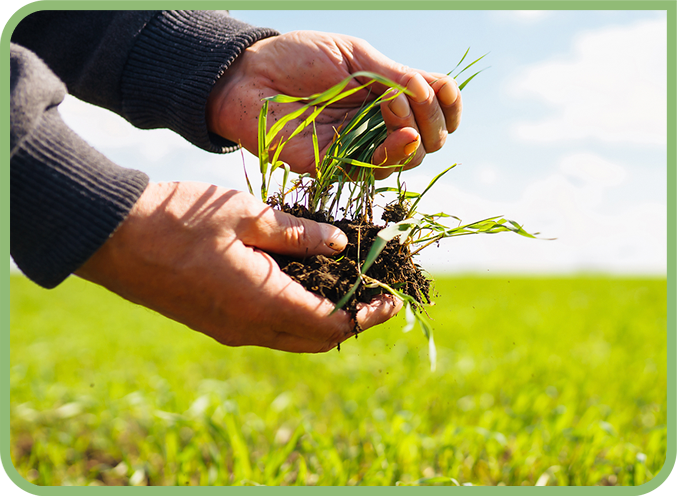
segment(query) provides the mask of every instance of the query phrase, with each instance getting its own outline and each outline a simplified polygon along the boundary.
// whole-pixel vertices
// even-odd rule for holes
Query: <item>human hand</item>
[[[408,88],[412,96],[401,95],[389,102],[382,102],[381,109],[388,132],[387,140],[375,151],[372,162],[384,166],[375,170],[376,178],[381,179],[393,172],[395,166],[414,154],[405,168],[415,167],[421,163],[425,155],[442,147],[449,132],[453,132],[460,123],[462,104],[460,92],[454,79],[446,75],[410,69],[387,58],[364,41],[354,37],[310,31],[298,31],[258,41],[244,51],[214,86],[207,105],[207,121],[210,131],[240,144],[256,155],[258,147],[258,117],[263,98],[280,94],[303,97],[322,92],[358,71],[372,71]],[[324,110],[317,118],[316,125],[321,155],[326,152],[338,127],[356,114],[366,99],[372,99],[388,90],[384,85],[372,84],[370,93],[365,89]],[[314,174],[315,168],[311,133],[308,129],[286,144],[280,158],[296,172]],[[300,107],[302,103],[269,104],[270,123]],[[286,125],[282,133],[289,136],[302,120],[298,119]],[[352,80],[348,88],[355,87],[361,83]]]
[[[354,326],[349,314],[342,310],[332,314],[334,304],[308,291],[281,271],[275,261],[264,250],[285,255],[300,256],[316,254],[332,255],[343,250],[347,242],[345,235],[335,227],[297,218],[271,208],[248,194],[202,183],[179,182],[149,185],[124,222],[107,242],[75,274],[101,285],[129,300],[147,307],[231,346],[254,345],[295,352],[319,352],[328,351],[352,335]],[[356,318],[361,330],[382,323],[400,311],[401,303],[388,296],[359,306]]]

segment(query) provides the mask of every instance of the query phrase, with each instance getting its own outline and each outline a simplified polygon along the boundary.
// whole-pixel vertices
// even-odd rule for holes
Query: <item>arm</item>
[[[225,152],[235,148],[235,142],[211,133],[206,126],[205,110],[210,92],[219,78],[245,49],[257,41],[278,34],[273,30],[253,27],[230,17],[225,12],[186,11],[41,11],[27,16],[13,32],[12,41],[32,50],[65,82],[70,93],[83,100],[119,113],[134,125],[141,128],[169,128],[203,149],[214,152]]]
[[[256,345],[296,352],[325,352],[352,335],[354,321],[344,310],[332,314],[333,304],[308,292],[282,272],[264,250],[301,256],[318,253],[331,254],[344,248],[346,237],[336,228],[296,218],[270,208],[246,194],[202,184],[182,183],[163,185],[149,184],[145,174],[116,166],[94,150],[67,128],[58,116],[57,106],[65,94],[65,87],[32,52],[13,44],[11,48],[11,145],[10,176],[11,255],[25,274],[43,287],[55,287],[72,272],[229,345]],[[401,306],[391,298],[381,298],[359,308],[355,319],[364,330],[395,315]]]
[[[11,91],[10,128],[10,252],[16,263],[28,277],[44,287],[54,287],[85,262],[107,239],[120,224],[146,187],[149,178],[141,172],[118,167],[90,147],[64,124],[56,108],[65,95],[64,85],[32,52],[12,44],[11,49],[10,82]]]
[[[76,96],[127,116],[147,127],[173,127],[196,144],[213,151],[222,151],[233,144],[208,132],[204,118],[206,101],[214,83],[238,53],[251,43],[275,32],[253,28],[221,14],[178,12],[43,11],[28,15],[15,29],[11,39],[39,52],[40,58],[18,44],[12,45],[11,188],[11,254],[18,266],[34,281],[46,287],[54,287],[89,258],[108,238],[121,223],[146,187],[148,179],[145,174],[119,167],[91,148],[63,123],[56,108],[67,91],[59,76]],[[190,92],[190,99],[179,93],[167,95],[175,87]]]

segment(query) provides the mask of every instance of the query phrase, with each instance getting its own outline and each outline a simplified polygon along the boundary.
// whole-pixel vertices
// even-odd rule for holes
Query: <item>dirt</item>
[[[298,205],[291,207],[285,205],[280,209],[295,216],[333,224],[342,230],[348,238],[348,244],[343,252],[333,257],[319,255],[309,256],[303,259],[298,259],[272,254],[283,272],[312,292],[327,298],[335,304],[351,289],[359,276],[358,261],[364,261],[377,234],[384,227],[368,222],[357,222],[346,219],[335,221],[328,219],[325,213],[310,213],[305,207]],[[397,239],[389,242],[366,274],[371,277],[414,298],[419,304],[430,303],[431,282],[424,274],[422,268],[413,262],[408,246],[402,246]],[[387,291],[380,288],[369,288],[362,284],[343,308],[354,316],[358,302],[368,302],[376,295]],[[385,221],[396,221],[399,213],[394,207],[385,210],[384,217]]]

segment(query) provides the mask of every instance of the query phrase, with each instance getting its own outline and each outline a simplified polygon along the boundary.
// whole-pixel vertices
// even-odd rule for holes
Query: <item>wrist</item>
[[[221,137],[224,138],[227,133],[224,128],[222,116],[226,110],[226,96],[229,91],[229,84],[232,80],[234,75],[226,72],[215,83],[209,95],[206,106],[205,113],[205,117],[208,131]]]
[[[131,274],[138,273],[153,257],[153,247],[161,244],[156,235],[167,228],[161,220],[167,218],[159,207],[164,206],[179,183],[158,184],[150,182],[125,219],[104,244],[75,272],[77,276],[103,286],[119,294],[123,294],[122,287]]]
[[[235,100],[233,89],[240,84],[244,84],[243,67],[247,53],[249,49],[245,49],[223,74],[216,80],[207,100],[205,117],[208,131],[221,137],[237,143],[239,138],[233,131],[238,126],[242,113],[238,111],[238,106],[244,106],[243,102]],[[259,117],[256,113],[254,117]]]
[[[251,120],[258,121],[262,98],[270,94],[262,91],[273,77],[270,72],[272,61],[265,53],[271,52],[269,45],[275,43],[278,37],[274,36],[256,41],[250,46],[243,50],[217,80],[213,86],[208,97],[205,112],[205,118],[208,131],[228,140],[240,144],[248,139],[243,135],[243,129],[246,125],[245,120]],[[253,99],[251,93],[257,93]]]

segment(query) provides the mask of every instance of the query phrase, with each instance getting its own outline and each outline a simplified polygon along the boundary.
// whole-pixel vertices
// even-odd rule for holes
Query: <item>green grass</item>
[[[20,277],[11,277],[11,456],[20,474],[37,485],[142,484],[393,485],[397,483],[547,485],[642,484],[658,474],[666,457],[666,283],[664,279],[462,277],[437,280],[438,304],[431,311],[438,352],[437,372],[430,373],[425,338],[418,332],[402,334],[403,317],[346,342],[340,351],[322,355],[295,355],[255,348],[228,348],[74,277],[55,290],[46,292]]]

